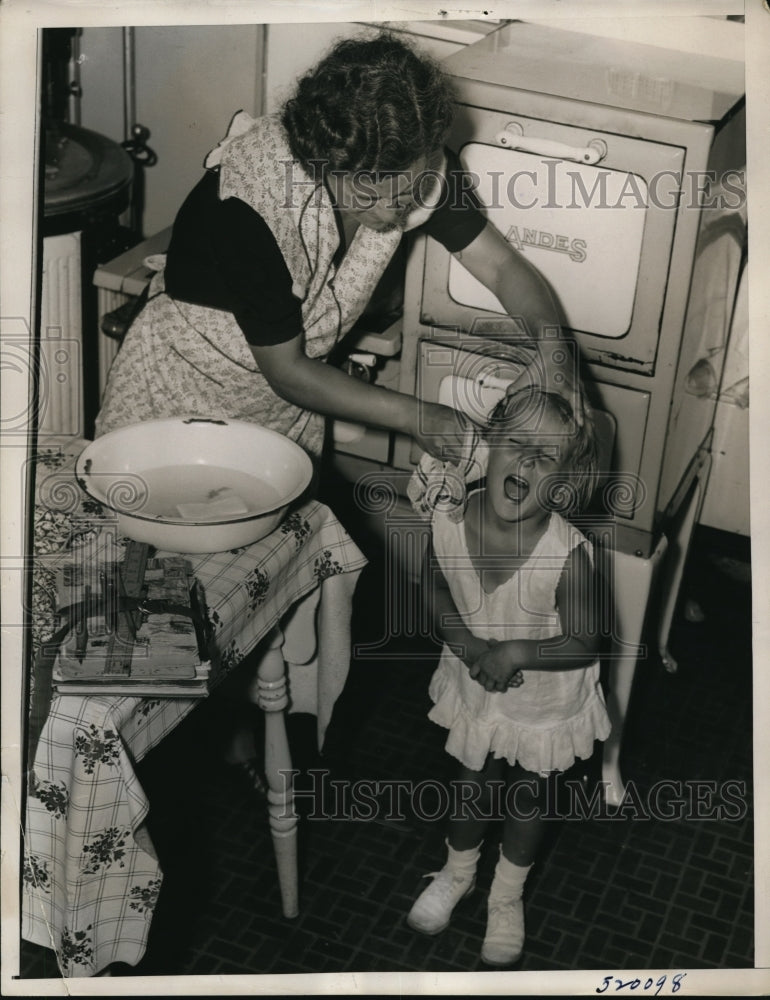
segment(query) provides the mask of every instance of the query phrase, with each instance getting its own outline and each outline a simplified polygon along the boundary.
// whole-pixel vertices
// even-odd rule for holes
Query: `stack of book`
[[[202,586],[192,575],[189,562],[181,556],[153,558],[149,546],[130,541],[122,562],[104,561],[73,553],[74,559],[57,570],[58,610],[70,628],[60,647],[53,671],[53,690],[60,695],[124,695],[140,697],[204,697],[208,692],[210,629]]]

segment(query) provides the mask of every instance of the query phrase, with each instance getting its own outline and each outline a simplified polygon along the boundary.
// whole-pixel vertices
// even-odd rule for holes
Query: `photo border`
[[[35,329],[35,291],[37,209],[34,154],[38,139],[37,100],[38,30],[42,27],[266,23],[501,18],[677,16],[693,14],[746,15],[747,127],[750,237],[749,278],[751,374],[751,529],[754,637],[755,885],[755,968],[751,970],[690,970],[681,995],[733,995],[763,993],[769,990],[770,938],[761,888],[768,884],[768,811],[767,768],[770,757],[770,679],[763,668],[767,658],[770,585],[767,502],[770,393],[764,391],[763,376],[769,371],[770,283],[767,278],[770,255],[770,129],[770,76],[766,65],[770,44],[770,10],[762,0],[734,3],[676,0],[640,4],[544,0],[499,3],[495,8],[473,8],[445,2],[440,6],[415,0],[409,5],[338,2],[295,5],[231,0],[188,0],[184,3],[135,0],[112,8],[90,0],[3,1],[0,19],[0,336],[22,339]],[[574,995],[595,994],[602,981],[601,971],[476,973],[355,973],[267,976],[189,976],[32,980],[19,980],[19,834],[24,796],[21,772],[24,742],[20,692],[24,689],[23,560],[28,530],[20,485],[30,441],[24,434],[0,440],[2,522],[0,569],[2,581],[2,828],[2,992],[6,995],[187,995],[262,993],[390,993]],[[28,403],[19,387],[24,374],[3,369],[2,426]]]

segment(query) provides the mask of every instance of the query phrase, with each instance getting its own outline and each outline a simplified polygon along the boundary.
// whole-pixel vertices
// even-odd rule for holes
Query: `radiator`
[[[77,232],[45,238],[43,242],[43,260],[38,395],[38,429],[40,434],[84,436],[82,360],[83,348],[81,275],[81,234]]]

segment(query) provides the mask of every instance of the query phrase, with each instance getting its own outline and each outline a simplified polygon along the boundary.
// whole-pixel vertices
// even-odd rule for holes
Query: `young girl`
[[[488,450],[486,484],[470,492],[462,517],[435,508],[432,519],[432,545],[426,555],[423,594],[431,593],[433,621],[445,645],[429,691],[434,704],[428,717],[449,730],[446,750],[460,761],[460,782],[472,783],[465,804],[472,807],[450,818],[447,862],[413,905],[407,923],[416,930],[432,935],[446,928],[456,902],[472,891],[494,783],[506,782],[503,840],[488,902],[488,920],[481,958],[489,965],[509,965],[520,956],[524,939],[522,890],[542,837],[541,808],[546,776],[592,754],[595,740],[608,738],[610,725],[599,683],[598,646],[599,618],[590,542],[554,509],[573,510],[588,499],[595,470],[595,446],[589,420],[579,426],[568,403],[560,396],[529,387],[507,396],[496,406],[483,433]]]

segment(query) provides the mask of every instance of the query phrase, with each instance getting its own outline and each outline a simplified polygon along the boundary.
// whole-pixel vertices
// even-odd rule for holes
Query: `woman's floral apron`
[[[324,418],[278,397],[259,370],[245,337],[231,313],[173,300],[164,293],[163,257],[151,283],[149,301],[132,325],[111,368],[102,408],[96,422],[97,435],[140,421],[170,416],[189,415],[247,420],[282,432],[317,457],[323,444]],[[258,212],[270,227],[292,276],[294,294],[301,298],[306,355],[323,359],[360,316],[399,243],[401,232],[379,233],[360,225],[339,265],[333,261],[340,240],[332,202],[324,185],[316,183],[291,155],[284,130],[274,114],[255,120],[241,112],[234,118],[227,136],[206,159],[206,168],[220,166],[219,197],[238,197]]]

